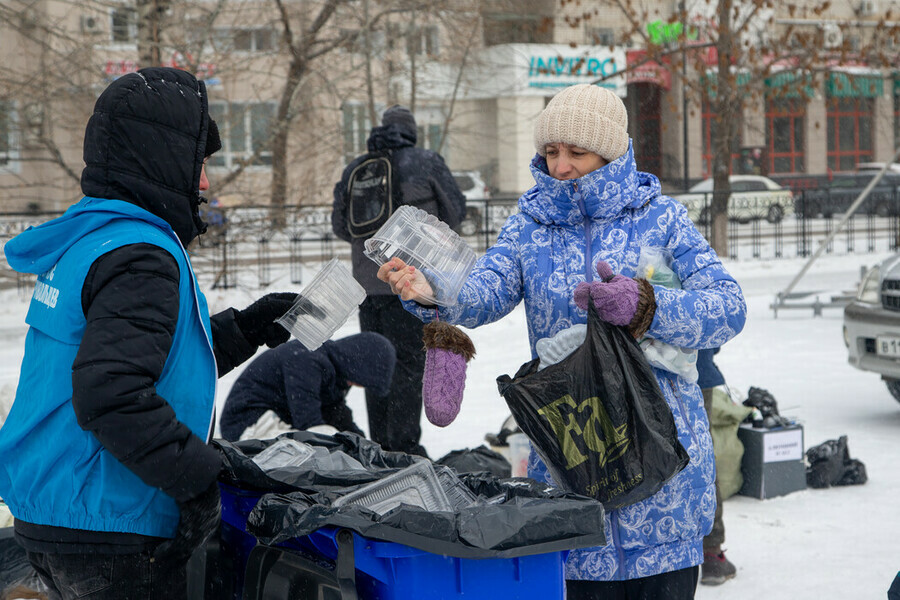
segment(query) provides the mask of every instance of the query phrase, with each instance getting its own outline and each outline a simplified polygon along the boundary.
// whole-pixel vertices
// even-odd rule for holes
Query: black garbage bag
[[[538,371],[539,358],[524,364],[513,378],[503,375],[497,379],[498,386],[519,426],[532,442],[556,483],[568,490],[597,499],[609,510],[648,498],[688,464],[689,456],[679,441],[673,416],[639,345],[625,329],[603,322],[590,304],[585,342],[562,361]]]
[[[508,558],[605,544],[603,506],[599,502],[526,478],[501,479],[486,471],[458,475],[460,480],[479,500],[475,505],[450,511],[434,512],[404,504],[382,515],[358,505],[331,506],[337,499],[369,482],[379,480],[424,458],[403,453],[383,451],[378,444],[354,434],[344,432],[329,436],[302,431],[283,434],[274,440],[250,440],[233,443],[215,439],[225,458],[225,468],[220,476],[220,482],[240,489],[259,492],[261,497],[249,514],[246,530],[264,544],[276,544],[310,534],[323,527],[348,528],[367,538],[403,544],[432,553],[462,558]],[[300,467],[285,467],[275,480],[253,462],[252,457],[279,439],[284,437],[347,454],[365,466],[365,471],[308,472]],[[292,483],[286,483],[285,472],[294,474]]]
[[[838,486],[864,484],[867,480],[867,475],[865,466],[861,461],[850,458],[847,442],[847,436],[842,436],[836,440],[828,440],[805,451],[808,464],[806,471],[807,485],[812,488],[825,488],[833,486]]]
[[[764,389],[751,386],[748,391],[748,397],[743,401],[743,405],[753,408],[757,408],[761,413],[763,418],[775,416],[779,416],[777,402],[770,392]]]
[[[502,455],[484,446],[480,446],[473,449],[454,450],[434,462],[453,468],[458,473],[472,473],[486,471],[500,478],[511,477],[511,463]]]

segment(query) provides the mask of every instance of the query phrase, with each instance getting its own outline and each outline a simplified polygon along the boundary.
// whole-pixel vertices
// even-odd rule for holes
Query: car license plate
[[[884,336],[876,336],[876,353],[881,356],[900,357],[900,337]]]

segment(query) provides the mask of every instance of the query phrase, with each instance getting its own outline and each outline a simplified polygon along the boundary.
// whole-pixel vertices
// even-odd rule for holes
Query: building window
[[[417,146],[437,152],[441,147],[443,137],[442,133],[442,129],[440,125],[432,124],[417,124]]]
[[[586,38],[590,44],[604,46],[615,46],[615,34],[613,29],[602,27],[591,27],[586,25],[585,28]]]
[[[628,94],[625,100],[627,106],[636,163],[639,169],[661,177],[662,159],[662,124],[661,120],[662,96],[662,89],[655,84],[647,83],[637,83],[628,85]]]
[[[230,168],[234,168],[241,162],[252,158],[251,165],[267,167],[272,165],[271,138],[271,127],[275,119],[275,103],[229,102],[210,102],[209,106],[210,114],[219,126],[223,148],[209,159],[210,166]]]
[[[529,43],[548,44],[553,43],[555,8],[556,3],[545,0],[516,0],[514,10],[509,10],[510,5],[504,2],[488,0],[482,3],[482,17],[484,41],[485,46],[515,43]]]
[[[768,173],[793,173],[805,171],[805,149],[804,145],[805,129],[806,105],[805,101],[798,99],[768,99],[766,109],[766,132],[768,163]]]
[[[277,45],[277,39],[275,31],[270,28],[215,28],[213,32],[214,45],[217,51],[222,52],[234,51],[249,52],[268,52],[274,50]]]
[[[17,171],[19,166],[18,140],[16,135],[17,113],[14,102],[0,100],[0,173]]]
[[[893,113],[894,117],[893,126],[893,130],[894,148],[900,146],[900,79],[895,79],[893,82]]]
[[[833,170],[853,170],[859,162],[872,161],[874,152],[873,125],[874,98],[844,97],[831,97],[827,98],[827,155],[828,167]]]
[[[372,126],[366,105],[362,103],[348,102],[341,106],[342,116],[343,147],[345,163],[351,162],[356,157],[367,152],[366,142]]]
[[[437,26],[420,27],[410,34],[407,40],[408,44],[407,52],[411,55],[426,55],[432,57],[437,56],[439,52],[439,30]]]
[[[123,7],[113,8],[111,15],[111,34],[112,42],[117,43],[135,43],[137,39],[138,23],[138,18],[137,11],[133,8]]]
[[[718,125],[715,113],[711,103],[708,98],[704,98],[702,105],[702,126],[704,177],[711,177],[713,170],[713,140]],[[731,157],[730,172],[736,172],[738,164],[740,160],[740,154],[736,151],[742,146],[740,131],[740,127],[736,126],[732,136],[731,147]],[[740,114],[736,120],[738,124],[743,120]]]

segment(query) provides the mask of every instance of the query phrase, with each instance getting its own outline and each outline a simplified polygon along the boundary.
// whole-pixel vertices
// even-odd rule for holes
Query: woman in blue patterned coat
[[[583,84],[566,88],[554,97],[537,119],[534,136],[537,153],[530,166],[537,184],[518,200],[519,212],[508,219],[495,245],[479,258],[453,307],[427,307],[428,284],[419,272],[395,258],[381,267],[379,277],[390,284],[409,310],[427,322],[439,314],[441,320],[471,328],[498,320],[524,300],[532,355],[536,358],[535,342],[587,320],[587,301],[593,301],[602,319],[627,327],[636,338],[646,336],[683,348],[718,347],[740,332],[746,319],[746,306],[740,288],[678,202],[661,194],[659,181],[654,175],[637,171],[627,130],[625,106],[615,94],[597,86]],[[607,545],[570,552],[566,572],[568,598],[693,598],[703,555],[702,539],[711,529],[715,507],[713,448],[700,388],[677,374],[654,367],[654,373],[673,414],[681,442],[691,457],[688,466],[648,499],[608,512],[606,520]],[[634,278],[642,247],[665,249],[672,254],[672,268],[682,283],[681,290],[658,286]],[[532,451],[528,475],[549,481],[545,467]]]

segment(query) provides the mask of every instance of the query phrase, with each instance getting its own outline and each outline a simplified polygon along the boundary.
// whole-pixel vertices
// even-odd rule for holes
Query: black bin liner
[[[601,545],[605,544],[603,505],[596,500],[565,491],[527,478],[499,478],[488,472],[463,473],[458,476],[472,493],[485,499],[477,504],[451,512],[429,512],[422,508],[403,505],[381,516],[358,505],[331,506],[338,498],[366,484],[383,478],[422,459],[418,456],[385,451],[376,443],[351,433],[339,433],[332,436],[299,431],[284,434],[273,440],[249,440],[232,443],[222,440],[214,440],[224,455],[226,464],[219,481],[243,490],[260,492],[261,498],[248,516],[247,531],[264,544],[273,545],[310,534],[323,527],[347,528],[367,538],[407,545],[430,553],[462,558],[507,558]],[[367,471],[312,471],[290,466],[268,474],[251,461],[253,456],[283,437],[345,453],[362,464]]]
[[[841,436],[835,440],[828,440],[805,451],[808,464],[806,471],[807,485],[812,488],[825,488],[833,486],[860,485],[868,481],[865,466],[861,461],[850,458],[847,442],[847,436]]]
[[[486,471],[500,478],[506,478],[511,476],[511,466],[509,461],[502,455],[488,448],[482,446],[472,449],[455,450],[436,460],[436,464],[452,467],[458,473],[470,473]]]

